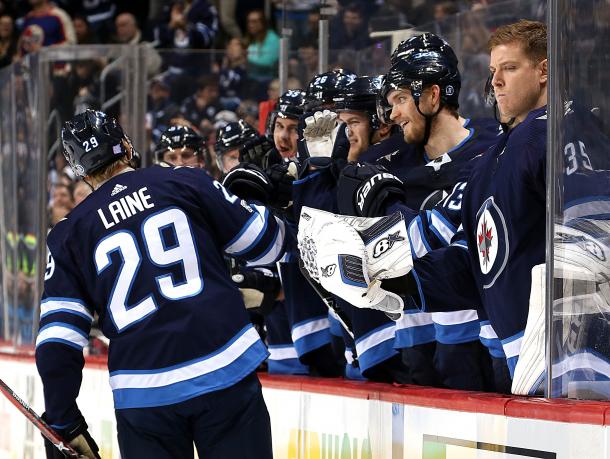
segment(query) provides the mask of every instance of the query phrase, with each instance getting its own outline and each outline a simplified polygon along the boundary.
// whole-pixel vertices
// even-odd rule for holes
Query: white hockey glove
[[[328,110],[314,112],[312,116],[305,118],[305,126],[303,130],[303,134],[307,147],[308,152],[310,157],[332,157],[336,156],[335,147],[335,143],[341,130],[345,130],[346,125],[337,120],[337,114]]]
[[[304,207],[299,221],[298,244],[303,262],[311,277],[318,282],[327,290],[346,300],[355,307],[377,309],[400,317],[404,304],[400,296],[381,288],[381,280],[406,274],[411,268],[409,249],[407,257],[397,252],[406,247],[401,242],[408,244],[405,224],[401,217],[386,217],[371,219],[358,219],[336,215],[315,209]],[[366,244],[357,229],[361,230],[366,240]]]

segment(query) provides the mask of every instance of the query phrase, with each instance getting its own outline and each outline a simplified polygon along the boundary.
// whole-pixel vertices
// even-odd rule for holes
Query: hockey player
[[[465,127],[465,121],[458,113],[461,80],[457,59],[451,47],[443,40],[430,32],[402,42],[393,55],[393,64],[385,77],[380,97],[387,100],[392,107],[391,120],[402,128],[405,141],[415,146],[420,165],[407,167],[395,161],[385,160],[390,172],[400,177],[401,182],[396,185],[404,194],[404,202],[413,209],[432,209],[453,187],[470,160],[488,149],[496,140],[497,129]],[[487,382],[490,365],[489,358],[479,342],[479,322],[475,310],[427,314],[412,306],[396,323],[396,346],[402,349],[413,374],[414,382],[427,385],[436,385],[433,362],[442,385],[452,388],[482,390],[490,386]],[[379,210],[359,208],[358,203],[364,203],[356,192],[378,173],[377,169],[353,164],[343,170],[338,190],[339,212],[346,215],[381,216],[384,212],[379,202],[373,204],[372,199],[382,200],[381,196],[370,196],[369,201]]]
[[[418,306],[425,311],[454,311],[458,306],[476,309],[482,306],[502,343],[511,377],[518,359],[521,341],[527,318],[532,268],[544,262],[545,242],[546,99],[547,71],[546,48],[546,26],[542,23],[524,20],[500,27],[492,35],[489,42],[492,83],[502,120],[513,120],[510,127],[490,150],[473,161],[472,170],[435,209],[413,219],[415,212],[404,206],[397,205],[393,207],[402,211],[409,224],[409,240],[393,244],[395,251],[409,250],[413,255],[413,269],[404,281],[385,286],[378,293],[391,289],[405,293],[413,293]],[[364,202],[376,193],[363,193]],[[342,289],[328,284],[338,295]],[[359,305],[366,305],[367,293]]]
[[[156,163],[164,162],[174,166],[182,166],[205,167],[204,150],[205,150],[204,139],[191,128],[186,126],[178,125],[169,127],[161,136],[154,152]]]
[[[270,128],[270,133],[276,148],[282,158],[295,158],[297,153],[297,143],[298,137],[297,128],[299,117],[304,113],[304,99],[305,93],[300,90],[289,90],[280,97],[277,104],[277,109],[271,114],[269,122]]]
[[[235,122],[231,122],[217,130],[216,137],[215,150],[216,158],[219,169],[223,176],[240,163],[239,150],[248,139],[256,138],[258,135],[254,128],[243,120]]]
[[[201,169],[161,167],[134,170],[128,165],[134,149],[116,121],[101,112],[87,111],[66,122],[61,134],[67,163],[96,190],[50,231],[47,241],[49,250],[36,351],[37,366],[44,385],[46,420],[85,457],[100,457],[76,403],[84,360],[82,355],[94,314],[98,314],[100,327],[112,344],[108,363],[117,421],[118,439],[122,457],[193,457],[193,442],[201,458],[272,457],[269,417],[255,370],[269,355],[248,319],[240,293],[228,275],[222,253],[263,265],[273,263],[283,254],[285,226],[261,206],[251,206],[230,193]]]

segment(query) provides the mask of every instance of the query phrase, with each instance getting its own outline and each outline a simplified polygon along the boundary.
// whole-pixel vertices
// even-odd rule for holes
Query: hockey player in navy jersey
[[[200,457],[232,458],[243,457],[272,457],[269,418],[255,370],[268,356],[267,350],[249,321],[239,291],[227,273],[223,253],[246,260],[252,265],[272,265],[284,252],[285,226],[262,207],[248,204],[230,193],[199,168],[157,166],[134,171],[129,164],[134,149],[116,121],[99,112],[89,110],[65,123],[62,136],[66,159],[73,168],[95,191],[49,232],[47,263],[39,332],[36,343],[36,363],[43,382],[47,422],[86,457],[98,457],[86,423],[76,403],[84,363],[83,354],[94,313],[98,315],[100,327],[110,341],[109,368],[117,422],[118,439],[122,457],[193,457],[193,442]]]
[[[155,147],[154,153],[157,163],[163,162],[175,166],[205,167],[205,161],[204,152],[205,148],[204,139],[191,128],[187,126],[179,125],[174,126],[170,126],[161,136],[159,141]]]
[[[406,142],[413,147],[417,159],[408,165],[397,155],[377,162],[387,165],[387,170],[401,179],[396,182],[396,190],[407,205],[414,209],[432,209],[453,187],[470,160],[488,149],[496,140],[498,124],[490,128],[472,127],[458,113],[461,80],[457,58],[448,43],[430,32],[403,41],[392,55],[393,64],[384,79],[379,98],[393,107],[390,116],[391,121],[401,127]],[[419,311],[413,304],[396,323],[396,348],[402,349],[415,383],[427,385],[442,385],[452,388],[483,390],[493,386],[489,380],[490,360],[479,341],[480,327],[476,311],[470,310],[430,314]],[[339,210],[340,214],[372,217],[385,215],[384,194],[376,195],[378,186],[386,188],[389,184],[375,180],[380,171],[373,167],[359,164],[350,164],[342,171],[338,192]],[[368,197],[363,201],[359,192],[369,186]]]
[[[418,213],[403,205],[396,205],[389,210],[400,209],[409,225],[409,238],[393,245],[396,252],[409,251],[413,256],[413,269],[404,280],[365,293],[358,305],[365,306],[370,294],[402,289],[402,293],[414,293],[417,304],[424,311],[454,311],[458,306],[476,309],[482,307],[501,342],[512,377],[519,355],[521,341],[527,319],[532,267],[545,262],[545,247],[546,87],[547,83],[546,28],[541,22],[523,21],[498,28],[489,40],[491,80],[502,119],[507,121],[508,128],[492,149],[474,160],[470,173],[457,183],[451,194],[432,210],[415,217]],[[349,288],[327,283],[327,289],[337,293],[348,292]]]

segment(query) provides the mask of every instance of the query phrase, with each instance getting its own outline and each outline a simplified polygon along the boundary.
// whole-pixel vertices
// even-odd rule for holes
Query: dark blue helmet
[[[280,96],[278,101],[276,110],[277,114],[280,118],[285,118],[298,119],[304,112],[305,92],[300,90],[289,90]]]
[[[64,151],[64,155],[76,175],[83,177],[94,173],[127,154],[127,149],[122,141],[130,142],[115,119],[100,111],[88,110],[65,122],[61,135]]]
[[[382,75],[376,76],[366,76],[356,77],[352,82],[345,86],[335,99],[335,104],[334,109],[337,111],[358,111],[368,113],[372,129],[379,129],[379,121],[376,111],[376,103],[379,92],[381,88],[382,79]]]
[[[417,105],[423,90],[430,85],[438,85],[441,90],[441,105],[448,105],[457,109],[459,105],[459,93],[461,85],[461,77],[458,68],[458,60],[452,48],[442,39],[432,33],[426,33],[419,36],[413,37],[401,43],[394,52],[392,56],[392,64],[390,69],[384,77],[380,94],[380,111],[384,120],[388,115],[387,111],[388,107],[387,100],[383,106],[389,92],[394,89],[403,88],[409,89]]]
[[[182,125],[176,125],[168,128],[161,136],[154,151],[155,158],[159,161],[162,159],[164,153],[171,150],[181,149],[187,147],[192,149],[196,155],[200,155],[204,153],[205,148],[204,143],[204,138],[198,134],[190,127]]]
[[[241,147],[248,140],[258,135],[255,129],[242,119],[236,122],[231,122],[217,130],[216,136],[215,151],[218,158],[220,158],[224,153]]]
[[[356,75],[342,69],[338,69],[320,74],[314,77],[310,82],[306,90],[305,99],[306,109],[309,111],[322,106],[329,106],[334,105],[335,99],[345,87],[356,79]]]

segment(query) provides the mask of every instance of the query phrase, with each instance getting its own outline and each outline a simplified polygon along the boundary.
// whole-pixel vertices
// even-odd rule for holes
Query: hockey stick
[[[0,378],[0,391],[8,398],[10,402],[18,408],[26,417],[42,434],[49,441],[68,458],[76,458],[80,457],[76,450],[75,450],[66,442],[39,416]]]
[[[352,327],[351,320],[336,302],[336,301],[332,294],[322,287],[319,283],[312,279],[304,265],[302,259],[298,257],[299,261],[298,263],[301,273],[328,308],[332,310],[336,315],[339,321],[348,334],[354,339],[353,329]]]

